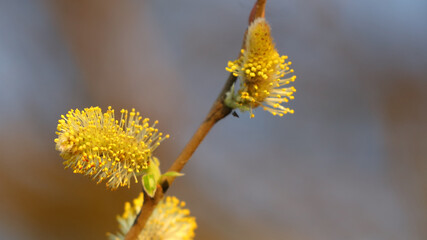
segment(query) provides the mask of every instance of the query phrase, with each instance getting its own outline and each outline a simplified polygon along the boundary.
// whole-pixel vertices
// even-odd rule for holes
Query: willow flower
[[[116,120],[114,114],[114,110],[109,106],[107,112],[103,113],[100,107],[90,107],[83,110],[70,110],[66,115],[62,115],[57,127],[56,148],[64,160],[65,167],[73,169],[73,173],[78,173],[90,176],[94,179],[98,179],[98,183],[104,180],[108,180],[106,184],[108,188],[115,189],[120,186],[129,186],[132,177],[138,182],[137,176],[143,176],[148,168],[149,164],[159,161],[152,154],[153,152],[165,138],[169,138],[169,135],[164,136],[155,127],[158,122],[157,120],[150,127],[148,118],[142,119],[139,112],[122,110],[120,120]]]
[[[138,240],[190,240],[194,238],[194,231],[197,227],[195,218],[190,216],[190,212],[188,209],[184,209],[186,203],[182,201],[181,202],[175,197],[168,197],[162,200],[156,207],[147,222],[144,228],[138,236]],[[128,202],[125,203],[125,208],[124,212],[121,216],[117,216],[117,220],[119,224],[119,231],[115,234],[107,233],[110,239],[111,240],[123,240],[126,234],[132,226],[138,213],[139,213],[143,204],[143,194],[141,193],[138,198],[134,199],[132,205]]]
[[[248,29],[244,46],[238,59],[234,61],[229,61],[226,70],[230,72],[239,79],[240,87],[236,93],[234,84],[226,96],[225,103],[232,108],[237,108],[243,111],[250,111],[250,118],[254,117],[253,109],[259,106],[274,115],[282,116],[288,113],[295,113],[292,109],[282,106],[282,104],[294,99],[293,93],[297,90],[293,87],[284,87],[295,80],[297,76],[289,76],[294,70],[290,68],[291,62],[287,61],[288,57],[284,55],[280,56],[275,47],[268,22],[263,18],[256,18]]]

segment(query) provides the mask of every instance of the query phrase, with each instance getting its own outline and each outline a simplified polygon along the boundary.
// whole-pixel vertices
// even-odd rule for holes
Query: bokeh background
[[[254,120],[245,113],[238,118],[228,117],[214,127],[184,170],[186,175],[175,182],[169,193],[185,200],[199,224],[195,239],[378,240],[427,240],[427,0],[352,1],[348,0],[269,0],[267,4],[267,18],[271,24],[279,52],[289,56],[298,77],[295,86],[298,91],[295,99],[290,105],[297,113],[280,118],[257,109]],[[0,0],[0,239],[106,239],[105,233],[117,231],[115,216],[123,211],[123,203],[137,196],[140,189],[135,183],[131,188],[110,192],[104,186],[63,168],[61,158],[54,148],[55,128],[60,115],[73,108],[110,105],[117,109],[134,107],[144,115],[160,121],[159,129],[173,136],[158,148],[157,153],[165,170],[178,154],[204,117],[228,75],[223,67],[237,56],[253,1],[242,0],[190,1],[147,0],[143,1],[88,0],[84,1]]]

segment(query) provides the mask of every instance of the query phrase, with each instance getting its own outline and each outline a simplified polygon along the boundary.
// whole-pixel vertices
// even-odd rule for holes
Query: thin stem
[[[138,236],[143,229],[147,220],[148,220],[159,201],[163,198],[163,193],[162,188],[158,185],[155,196],[153,198],[149,197],[146,193],[144,193],[144,197],[143,206],[134,224],[126,235],[124,240],[134,240],[138,239]]]
[[[231,113],[232,109],[223,103],[227,93],[236,80],[236,77],[230,74],[221,92],[211,108],[205,119],[201,124],[172,165],[168,171],[173,171],[180,172],[196,150],[205,137],[216,123]],[[168,177],[158,186],[154,197],[150,198],[147,194],[144,193],[144,202],[141,211],[134,224],[125,237],[125,240],[136,240],[140,232],[141,232],[156,206],[175,179],[175,177]],[[249,25],[258,17],[264,17],[265,11],[266,0],[257,0],[255,3],[253,8],[249,17]],[[242,47],[243,49],[246,36],[245,32]]]
[[[173,171],[180,172],[197,148],[204,138],[209,132],[212,127],[219,121],[231,113],[232,109],[224,104],[225,95],[230,89],[232,85],[236,80],[236,77],[231,74],[230,75],[217,99],[212,106],[204,121],[201,124],[185,147],[169,169],[168,171]],[[176,177],[168,177],[162,184],[163,189],[165,192],[170,185],[171,185],[175,178]]]
[[[231,88],[232,84],[236,81],[236,77],[231,74],[230,75],[221,92],[211,108],[205,119],[196,131],[172,165],[169,169],[169,171],[173,171],[180,172],[191,157],[197,148],[213,126],[219,121],[231,113],[232,109],[225,105],[224,101],[226,93]],[[164,194],[175,179],[175,177],[168,177],[161,183],[161,187],[158,186],[154,197],[150,198],[147,194],[144,194],[144,202],[141,211],[134,224],[127,234],[124,240],[135,240],[144,227],[159,201],[162,199]]]

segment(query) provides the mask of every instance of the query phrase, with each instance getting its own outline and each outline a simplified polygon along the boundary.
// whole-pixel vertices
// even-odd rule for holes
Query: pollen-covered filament
[[[276,49],[270,33],[270,27],[264,18],[258,18],[249,26],[245,44],[245,49],[241,49],[241,55],[236,61],[229,61],[226,70],[230,72],[235,76],[239,78],[240,83],[240,87],[234,97],[235,104],[241,107],[242,110],[249,109],[251,112],[251,117],[253,117],[252,109],[262,105],[263,109],[268,111],[274,115],[282,116],[287,113],[293,113],[293,110],[282,106],[281,104],[293,99],[293,93],[296,92],[295,87],[283,87],[295,80],[297,76],[293,76],[285,78],[286,75],[293,73],[293,69],[290,69],[291,62],[287,60],[288,56],[280,56]]]
[[[126,110],[121,110],[121,120],[116,120],[114,116],[114,111],[109,107],[106,113],[103,113],[99,107],[90,107],[83,110],[71,110],[59,120],[56,144],[56,148],[61,152],[61,156],[65,159],[64,166],[74,169],[74,173],[79,173],[91,176],[100,182],[105,179],[109,179],[106,185],[114,189],[120,186],[129,185],[132,176],[137,183],[136,175],[141,175],[146,168],[154,150],[164,138],[169,138],[168,134],[164,137],[155,127],[157,120],[150,127],[148,118],[142,119],[139,113],[132,109],[131,113]]]

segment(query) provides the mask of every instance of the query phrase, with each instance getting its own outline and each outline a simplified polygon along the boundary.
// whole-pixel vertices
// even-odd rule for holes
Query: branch
[[[210,130],[217,122],[225,117],[233,110],[224,104],[225,95],[230,89],[232,85],[236,80],[236,77],[231,74],[230,75],[216,101],[215,101],[205,119],[194,134],[181,153],[169,169],[168,171],[173,171],[180,172],[188,161],[199,145]],[[162,184],[163,190],[166,191],[173,181],[174,181],[175,177],[168,177]]]
[[[138,236],[144,228],[145,224],[151,215],[153,211],[158,203],[163,197],[163,193],[162,189],[158,184],[157,189],[154,198],[149,197],[148,194],[144,193],[144,197],[143,206],[134,224],[126,235],[124,240],[134,240],[138,239]]]
[[[180,172],[196,150],[205,137],[216,123],[231,113],[232,109],[223,103],[227,93],[236,80],[236,77],[230,74],[221,92],[212,106],[204,121],[201,124],[172,165],[168,171],[173,171]],[[125,240],[136,240],[158,203],[163,197],[164,194],[172,184],[176,177],[169,176],[158,186],[154,197],[150,198],[147,194],[144,193],[144,202],[141,211],[134,224],[125,237]],[[265,11],[266,0],[257,0],[253,8],[249,17],[249,24],[258,17],[264,17]],[[242,48],[243,49],[246,35],[245,32]]]
[[[231,113],[232,109],[227,106],[223,103],[227,91],[231,88],[232,84],[236,81],[236,77],[231,74],[228,79],[217,99],[211,108],[205,119],[194,134],[172,165],[168,171],[173,171],[180,172],[212,127],[219,121]],[[148,195],[144,193],[144,202],[141,211],[134,224],[127,234],[124,240],[135,240],[144,227],[159,201],[162,199],[164,194],[175,179],[175,177],[168,177],[158,186],[154,198],[150,198]]]

